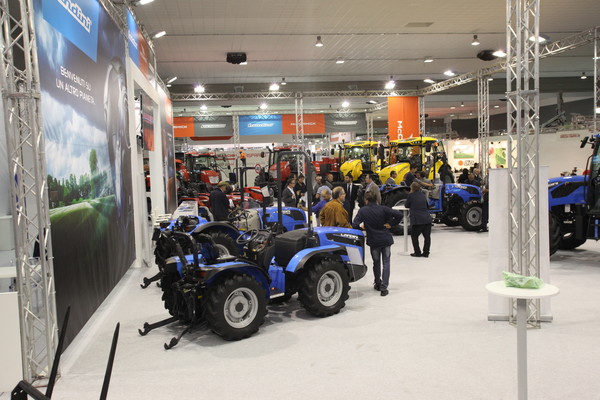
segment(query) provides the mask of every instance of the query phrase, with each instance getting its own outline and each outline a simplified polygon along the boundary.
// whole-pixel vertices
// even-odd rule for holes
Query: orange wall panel
[[[325,119],[323,114],[303,114],[304,130],[304,134],[325,134]],[[296,123],[295,114],[283,114],[282,117],[282,130],[283,134],[296,134]]]
[[[417,137],[420,135],[419,128],[419,118],[418,97],[396,97],[388,97],[388,132],[391,140],[403,138]]]
[[[194,117],[174,117],[174,133],[175,137],[194,137]]]

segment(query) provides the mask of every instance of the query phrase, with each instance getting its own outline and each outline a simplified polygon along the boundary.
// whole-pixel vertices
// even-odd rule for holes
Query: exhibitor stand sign
[[[128,110],[125,69],[125,39],[119,28],[97,0],[33,0],[41,90],[41,101],[51,222],[58,315],[63,315],[68,304],[72,306],[67,340],[71,340],[93,313],[130,266],[134,258],[131,164],[131,146],[128,133]]]

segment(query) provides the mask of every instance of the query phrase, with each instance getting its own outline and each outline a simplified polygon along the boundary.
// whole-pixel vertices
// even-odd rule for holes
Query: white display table
[[[402,211],[403,213],[403,225],[404,245],[404,253],[408,254],[408,213],[409,209],[404,206],[395,206],[391,208],[395,210]]]
[[[506,287],[504,281],[497,281],[486,284],[486,289],[493,294],[505,297],[517,299],[517,348],[518,370],[518,400],[527,400],[527,304],[527,300],[532,299],[539,299],[554,296],[559,293],[559,288],[550,284],[545,284],[539,289],[528,289],[522,288]]]

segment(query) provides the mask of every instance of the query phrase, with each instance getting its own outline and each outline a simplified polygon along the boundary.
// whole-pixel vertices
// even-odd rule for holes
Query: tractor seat
[[[279,266],[286,266],[294,255],[295,255],[306,247],[308,234],[308,230],[293,230],[279,235],[275,237],[275,260]]]

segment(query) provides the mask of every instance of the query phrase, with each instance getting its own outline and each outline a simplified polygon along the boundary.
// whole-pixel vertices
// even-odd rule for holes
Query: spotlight
[[[177,76],[170,78],[169,77],[166,83],[169,84],[173,83],[173,82],[179,78],[175,77]]]
[[[460,107],[464,107],[464,102],[461,101],[461,103]]]
[[[208,107],[204,104],[202,106],[201,104],[200,110],[203,111],[207,111]]]
[[[584,80],[588,78],[587,77],[585,73],[586,72],[582,72],[582,75],[581,73],[580,79]]]
[[[265,103],[261,103],[259,107],[262,110],[266,110],[268,107],[269,106]]]
[[[423,80],[425,83],[434,84],[435,82],[435,81],[429,78],[427,78]]]
[[[456,73],[451,70],[448,70],[443,73],[443,74],[450,77],[456,76]]]
[[[476,46],[480,45],[480,43],[478,39],[478,36],[476,35],[473,36],[473,41],[471,43],[472,46]]]
[[[242,62],[238,65],[248,65],[248,62],[246,61]]]
[[[425,57],[424,62],[426,63],[430,63],[434,61],[432,57]]]
[[[152,36],[153,39],[157,39],[162,37],[166,35],[166,31],[163,30],[158,32],[153,35]]]
[[[451,106],[450,109],[456,109],[456,107],[455,106]]]
[[[194,92],[197,93],[204,93],[205,91],[205,87],[203,85],[199,84],[194,87]]]
[[[347,100],[344,100],[342,103],[342,107],[344,108],[348,108],[350,104]]]
[[[490,76],[489,78],[488,76],[488,81],[493,81],[494,79],[494,78]]]
[[[145,5],[150,3],[154,1],[155,0],[140,0],[135,2],[134,1],[134,5],[138,6],[141,5]]]
[[[546,43],[549,39],[549,37],[545,35],[541,34],[539,34],[537,38],[535,37],[537,36],[533,35],[529,37],[529,41],[534,42],[537,40],[537,42],[541,44]]]
[[[501,107],[498,105],[494,105],[494,109],[495,107],[496,109]]]
[[[280,87],[279,86],[277,83],[272,83],[269,88],[270,91],[278,91]]]
[[[282,77],[282,81],[281,79],[280,85],[283,85],[281,86],[287,85],[287,82],[285,81],[285,77]]]
[[[336,64],[344,64],[345,62],[346,61],[341,58],[339,58],[336,60]]]
[[[506,57],[507,55],[504,50],[500,49],[498,50],[496,50],[493,54],[494,56],[502,58]]]
[[[396,84],[394,80],[393,81],[393,76],[391,76],[389,81],[385,84],[385,89],[388,90],[394,89]]]
[[[494,60],[498,58],[498,56],[496,55],[494,50],[482,50],[477,54],[477,58],[478,58],[484,61],[490,61]]]
[[[321,36],[317,36],[317,39],[315,45],[317,47],[323,47],[324,45],[322,41],[321,40]]]

